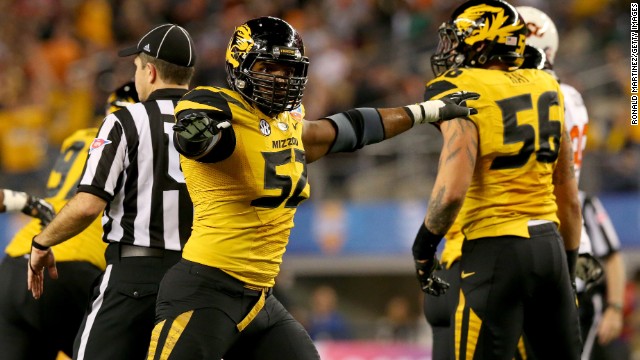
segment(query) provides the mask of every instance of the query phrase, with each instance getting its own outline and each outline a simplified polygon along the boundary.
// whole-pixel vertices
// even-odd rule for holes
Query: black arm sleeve
[[[177,151],[185,157],[205,163],[213,163],[221,161],[231,156],[235,148],[236,142],[235,133],[232,126],[224,129],[214,137],[207,141],[199,142],[189,142],[174,132],[174,145]]]

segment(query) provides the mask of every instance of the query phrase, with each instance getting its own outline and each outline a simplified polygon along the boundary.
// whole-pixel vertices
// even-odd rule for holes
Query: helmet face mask
[[[463,38],[462,33],[449,26],[444,22],[439,29],[439,36],[440,40],[435,54],[431,58],[431,64],[433,73],[437,76],[440,75],[450,68],[460,66],[464,61],[465,55],[457,51],[461,43],[460,39]]]
[[[496,64],[503,65],[510,70],[517,68],[522,64],[527,30],[525,25],[515,8],[502,0],[470,0],[459,7],[454,11],[449,21],[441,25],[439,32],[440,41],[437,50],[431,58],[432,70],[437,77],[449,69],[464,66],[485,68]]]
[[[263,17],[251,20],[236,29],[227,49],[226,62],[227,79],[231,88],[240,93],[245,99],[258,107],[267,114],[274,115],[286,111],[290,111],[300,106],[308,78],[307,73],[309,61],[304,55],[304,46],[298,33],[287,23],[280,19],[272,17]],[[256,69],[262,64],[270,64],[274,66],[266,66],[266,70]],[[271,73],[270,68],[281,70]]]

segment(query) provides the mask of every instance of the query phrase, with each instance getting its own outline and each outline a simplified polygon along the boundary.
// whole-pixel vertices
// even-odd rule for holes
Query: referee
[[[36,300],[43,294],[44,267],[48,268],[49,277],[58,278],[54,255],[50,247],[65,241],[87,227],[98,215],[102,214],[103,240],[108,243],[105,255],[107,267],[94,287],[92,299],[74,343],[73,358],[78,360],[123,359],[143,359],[146,353],[155,316],[155,302],[159,283],[167,269],[180,259],[182,248],[190,234],[193,217],[193,208],[179,164],[179,156],[173,145],[174,105],[187,91],[194,72],[195,53],[192,39],[186,30],[177,25],[166,24],[154,28],[140,39],[136,46],[120,51],[119,56],[135,56],[135,86],[141,102],[129,106],[106,117],[90,149],[84,172],[79,183],[77,193],[43,231],[33,239],[28,274],[28,286]]]
[[[619,339],[623,326],[623,316],[626,278],[625,273],[625,266],[617,233],[604,206],[597,196],[580,192],[581,205],[585,228],[590,246],[585,246],[586,250],[595,257],[604,266],[604,281],[597,282],[590,287],[586,286],[584,279],[577,279],[577,287],[581,330],[584,344],[582,355],[582,359],[598,360],[603,359],[629,359],[628,349]],[[583,253],[577,263],[582,264]],[[582,243],[579,251],[583,251]]]

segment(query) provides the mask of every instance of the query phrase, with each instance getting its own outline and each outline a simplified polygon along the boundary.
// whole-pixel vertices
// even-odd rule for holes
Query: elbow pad
[[[219,133],[214,136],[203,141],[194,142],[188,140],[174,132],[174,146],[178,152],[188,158],[193,159],[197,159],[200,157],[205,155],[210,152],[220,138],[220,134]]]
[[[336,137],[328,153],[345,152],[351,152],[359,149],[366,145],[377,143],[385,139],[385,134],[382,119],[378,111],[373,108],[358,108],[329,116],[327,119],[331,121],[336,131]]]
[[[185,139],[174,132],[174,146],[179,153],[189,159],[196,160],[203,163],[215,163],[226,159],[231,156],[235,148],[236,142],[235,131],[230,127],[222,130],[222,131],[206,141],[198,142],[191,142]]]

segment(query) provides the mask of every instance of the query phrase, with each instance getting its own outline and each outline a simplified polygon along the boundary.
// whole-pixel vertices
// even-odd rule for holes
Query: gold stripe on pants
[[[241,322],[237,324],[237,329],[241,332],[252,322],[264,306],[266,297],[266,293],[265,289],[261,289],[260,297],[256,303],[253,307]]]
[[[181,314],[174,319],[169,330],[166,338],[162,344],[159,343],[160,336],[163,328],[166,322],[166,319],[156,325],[153,330],[147,360],[155,360],[158,344],[162,350],[160,355],[159,360],[167,360],[183,332],[190,320],[194,310],[189,311]]]

